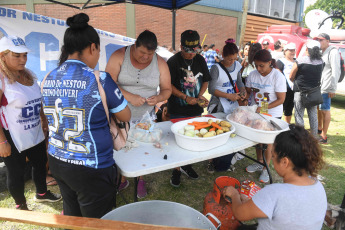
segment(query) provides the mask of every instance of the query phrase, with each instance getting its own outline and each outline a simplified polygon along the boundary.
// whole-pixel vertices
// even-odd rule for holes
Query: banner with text
[[[57,65],[63,40],[64,33],[67,27],[66,22],[63,20],[53,18],[36,14],[13,9],[2,7],[0,7],[0,37],[8,35],[18,36],[25,40],[27,47],[32,51],[28,53],[28,59],[26,67],[31,70],[37,75],[38,81],[41,81],[48,72],[57,67]],[[101,43],[100,45],[101,51],[99,62],[96,69],[104,70],[108,59],[114,51],[124,46],[135,43],[135,39],[96,29],[100,37]]]

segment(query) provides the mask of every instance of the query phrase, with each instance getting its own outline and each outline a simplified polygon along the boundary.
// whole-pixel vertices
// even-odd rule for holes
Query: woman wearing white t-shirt
[[[61,200],[61,196],[50,192],[47,188],[46,181],[46,166],[47,160],[46,147],[41,122],[46,120],[41,108],[42,106],[40,89],[32,72],[25,68],[27,60],[27,54],[29,50],[25,45],[24,40],[18,37],[12,36],[5,37],[0,38],[0,76],[1,80],[0,85],[1,116],[0,139],[0,154],[7,168],[7,181],[8,189],[15,201],[17,209],[24,210],[28,210],[24,193],[24,174],[27,156],[33,167],[33,178],[36,188],[36,192],[35,201],[40,202],[44,201],[55,202]],[[47,130],[47,122],[43,127]]]
[[[275,68],[275,61],[272,57],[269,51],[265,50],[261,50],[256,53],[254,57],[254,61],[256,68],[248,77],[246,82],[246,86],[247,94],[250,95],[249,105],[258,104],[257,112],[259,113],[261,108],[261,102],[266,96],[268,103],[268,113],[273,117],[281,119],[283,112],[283,104],[285,99],[286,93],[286,82],[285,78],[281,72]],[[256,162],[245,169],[249,172],[262,171],[259,180],[264,183],[267,183],[269,180],[269,176],[266,168]],[[265,158],[269,166],[272,156],[272,145],[268,145],[267,149],[265,153]],[[258,161],[263,162],[262,152],[258,147],[256,151]]]

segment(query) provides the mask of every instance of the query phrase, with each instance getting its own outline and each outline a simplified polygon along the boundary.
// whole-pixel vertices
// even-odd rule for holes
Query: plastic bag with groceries
[[[158,128],[155,128],[155,121],[154,123],[155,118],[150,116],[149,112],[147,111],[143,116],[141,120],[140,121],[133,124],[131,124],[131,128],[128,135],[138,141],[150,143],[159,142],[162,137],[162,130]]]
[[[229,117],[230,120],[246,126],[249,127],[256,129],[267,131],[274,131],[275,129],[273,125],[272,124],[257,113],[255,112],[257,107],[256,105],[254,106],[241,106],[237,108],[233,111]]]

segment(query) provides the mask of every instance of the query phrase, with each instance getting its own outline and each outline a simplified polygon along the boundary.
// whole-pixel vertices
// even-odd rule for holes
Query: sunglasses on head
[[[183,50],[187,53],[197,53],[197,47],[193,48],[189,48],[189,47],[182,46]]]

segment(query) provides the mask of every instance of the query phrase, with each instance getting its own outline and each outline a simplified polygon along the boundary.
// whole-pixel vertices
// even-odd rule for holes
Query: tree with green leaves
[[[332,11],[341,11],[343,14],[344,16],[345,10],[345,1],[343,0],[317,0],[315,3],[315,4],[308,6],[305,11],[304,14],[303,22],[305,22],[305,15],[310,11],[314,9],[319,9],[325,11],[328,15],[332,14]],[[333,21],[333,28],[335,28],[335,26],[341,21],[338,19],[332,19]],[[345,29],[345,22],[341,28],[344,29]]]

